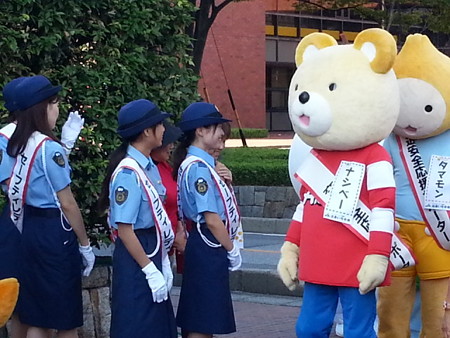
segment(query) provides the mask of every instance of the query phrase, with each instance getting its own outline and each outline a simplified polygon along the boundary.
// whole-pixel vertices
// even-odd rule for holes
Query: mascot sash
[[[450,222],[449,211],[438,209],[433,209],[425,208],[424,203],[424,196],[426,192],[428,173],[427,169],[424,164],[415,140],[407,139],[398,136],[396,137],[400,152],[400,155],[404,166],[418,207],[427,226],[427,227],[439,246],[443,249],[450,250]]]
[[[329,190],[329,185],[335,181],[335,174],[330,171],[325,164],[320,161],[311,151],[305,159],[295,175],[299,182],[310,190],[316,199],[326,208],[328,198],[325,192]],[[356,235],[361,240],[365,243],[368,243],[369,239],[370,220],[371,210],[364,202],[359,199],[353,216],[349,223],[341,223]],[[393,233],[390,260],[396,270],[406,267],[415,265],[415,260],[409,249],[400,239],[395,233]]]

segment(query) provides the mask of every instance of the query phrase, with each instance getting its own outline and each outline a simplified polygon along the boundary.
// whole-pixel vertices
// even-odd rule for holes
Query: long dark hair
[[[48,122],[47,110],[49,103],[57,103],[58,97],[54,96],[22,111],[15,111],[14,114],[17,122],[17,126],[8,143],[7,148],[7,154],[12,157],[16,157],[25,150],[28,140],[33,132],[37,131],[49,137],[53,140],[59,143],[59,141],[53,133]]]

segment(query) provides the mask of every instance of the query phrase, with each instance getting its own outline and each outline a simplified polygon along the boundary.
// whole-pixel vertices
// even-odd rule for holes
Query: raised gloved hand
[[[167,285],[165,279],[163,275],[157,268],[153,262],[151,262],[143,268],[142,267],[142,271],[145,275],[149,286],[152,292],[153,302],[160,303],[168,299],[168,292]]]
[[[242,259],[239,247],[233,243],[233,249],[227,252],[227,257],[229,261],[229,270],[231,271],[235,271],[239,269],[242,263]]]
[[[281,257],[278,263],[277,268],[278,273],[282,281],[289,290],[293,291],[298,284],[298,271],[299,251],[299,247],[295,244],[286,240],[281,248]]]
[[[357,278],[359,282],[359,291],[361,295],[368,293],[383,282],[386,276],[387,269],[389,260],[386,256],[375,254],[369,254],[371,255],[366,255],[361,266],[360,270],[358,271]]]
[[[68,155],[73,147],[79,135],[84,123],[84,118],[80,115],[78,111],[69,113],[68,119],[64,124],[62,128],[61,139],[67,154]]]
[[[80,245],[79,247],[79,251],[82,256],[82,260],[84,268],[83,272],[83,276],[89,276],[94,266],[95,260],[95,256],[93,252],[92,248],[90,245],[84,246]]]
[[[170,260],[168,255],[166,254],[162,261],[162,273],[165,279],[167,287],[169,293],[173,285],[173,274],[171,265]]]

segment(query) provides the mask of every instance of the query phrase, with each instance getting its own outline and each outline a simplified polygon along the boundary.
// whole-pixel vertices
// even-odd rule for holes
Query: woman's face
[[[59,101],[55,101],[57,102],[49,102],[48,106],[47,107],[47,114],[48,122],[50,129],[54,129],[56,125],[56,122],[58,118],[59,114]]]
[[[156,124],[155,131],[155,141],[156,147],[160,147],[162,144],[162,140],[165,129],[164,125],[161,123],[157,125]]]
[[[223,149],[223,143],[224,133],[220,124],[216,126],[211,126],[207,128],[201,128],[205,131],[202,133],[203,137],[203,142],[205,149],[203,149],[213,156],[218,149]]]
[[[151,157],[154,161],[159,162],[168,162],[170,158],[171,153],[175,144],[171,143],[163,147],[155,148],[157,149],[152,150],[151,155]]]

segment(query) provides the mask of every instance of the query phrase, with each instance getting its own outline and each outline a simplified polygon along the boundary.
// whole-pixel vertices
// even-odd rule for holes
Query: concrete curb
[[[276,272],[272,270],[252,269],[243,269],[236,271],[230,273],[230,287],[232,291],[239,291],[251,293],[255,293],[269,295],[273,295],[297,297],[301,297],[303,294],[303,284],[293,291],[288,290],[284,285]],[[178,274],[175,274],[174,283],[175,286],[181,286],[182,275]]]

